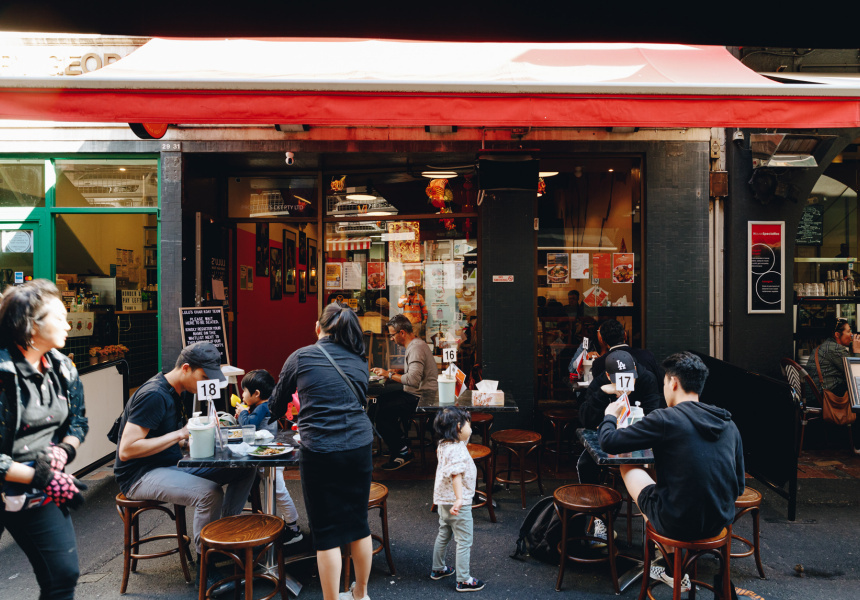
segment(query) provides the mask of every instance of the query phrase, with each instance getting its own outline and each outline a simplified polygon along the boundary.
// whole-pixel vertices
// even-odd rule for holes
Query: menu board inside
[[[823,231],[824,227],[823,212],[819,205],[809,205],[804,208],[798,227],[795,241],[796,245],[819,246],[823,245]]]

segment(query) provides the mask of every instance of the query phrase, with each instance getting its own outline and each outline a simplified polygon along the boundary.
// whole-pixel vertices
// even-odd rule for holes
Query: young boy
[[[235,415],[239,425],[253,425],[259,430],[265,429],[274,435],[278,432],[278,422],[269,423],[270,411],[268,405],[268,401],[275,384],[273,377],[264,369],[249,371],[242,379],[243,394],[242,400],[247,409],[239,405]],[[291,544],[302,540],[303,536],[297,523],[298,515],[295,505],[286,488],[283,474],[284,467],[276,467],[276,500],[277,510],[287,523],[287,529],[284,544]]]

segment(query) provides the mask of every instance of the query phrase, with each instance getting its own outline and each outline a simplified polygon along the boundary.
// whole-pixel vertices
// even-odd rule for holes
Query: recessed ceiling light
[[[458,173],[454,171],[424,171],[420,174],[424,177],[432,179],[442,179],[440,178],[451,179],[457,177]]]
[[[539,177],[545,178],[554,176],[558,175],[559,171],[545,171],[543,172],[539,172]]]

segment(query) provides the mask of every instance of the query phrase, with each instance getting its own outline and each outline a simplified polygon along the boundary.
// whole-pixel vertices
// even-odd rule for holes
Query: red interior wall
[[[233,365],[246,371],[263,368],[269,371],[276,380],[287,357],[296,349],[316,342],[314,327],[317,317],[317,294],[307,294],[307,302],[299,303],[298,293],[284,293],[281,300],[270,300],[270,277],[257,277],[255,272],[253,290],[237,290],[236,332],[237,344]],[[237,232],[237,260],[235,281],[239,282],[238,265],[256,266],[255,235],[239,228]],[[270,247],[282,248],[282,243],[271,239]],[[306,270],[304,266],[299,266],[298,270]]]

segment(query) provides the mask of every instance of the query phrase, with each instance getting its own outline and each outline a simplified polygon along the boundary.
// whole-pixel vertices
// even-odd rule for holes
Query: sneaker
[[[206,589],[208,590],[218,582],[227,577],[222,570],[213,564],[207,568]],[[211,594],[213,597],[222,595],[228,592],[234,591],[236,586],[236,580],[227,582],[212,590]]]
[[[470,592],[482,590],[485,586],[485,583],[482,581],[471,576],[467,581],[463,582],[457,582],[456,587],[456,592]]]
[[[399,469],[405,466],[414,460],[414,454],[410,451],[398,454],[392,457],[389,461],[382,465],[383,470],[391,471]]]
[[[674,579],[666,573],[665,567],[657,566],[651,566],[650,571],[650,578],[657,581],[661,581],[671,587],[674,587]],[[691,582],[688,574],[684,574],[681,584],[681,592],[684,593],[689,592],[691,588]]]
[[[365,594],[364,598],[356,599],[353,594],[354,587],[355,589],[356,582],[353,581],[348,591],[339,593],[338,600],[370,600],[369,596]]]
[[[286,527],[284,532],[282,545],[286,546],[287,545],[302,541],[303,539],[303,535],[300,528],[294,530],[289,527]]]
[[[437,570],[431,570],[430,578],[434,580],[438,580],[451,575],[455,573],[455,569],[449,566],[445,566],[443,569]]]
[[[591,547],[602,548],[607,546],[607,528],[604,522],[600,519],[594,519],[592,531],[590,535],[595,538],[599,538],[596,540],[590,540]],[[617,533],[613,530],[613,539],[617,539]]]

